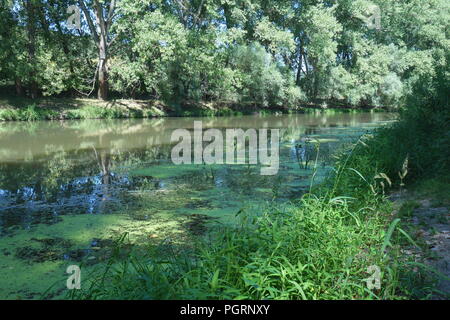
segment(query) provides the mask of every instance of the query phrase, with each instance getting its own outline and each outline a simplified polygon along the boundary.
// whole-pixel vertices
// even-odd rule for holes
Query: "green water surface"
[[[321,182],[332,169],[334,151],[394,119],[394,115],[386,113],[368,113],[344,114],[305,114],[270,116],[251,116],[195,119],[191,118],[171,118],[152,120],[92,120],[55,122],[43,121],[30,123],[8,122],[0,126],[0,266],[2,273],[0,280],[0,299],[62,298],[66,292],[67,265],[84,263],[83,275],[108,260],[113,239],[126,232],[133,243],[144,245],[165,241],[189,245],[194,237],[204,236],[210,227],[237,222],[242,212],[257,214],[269,206],[294,201],[310,189],[311,184]],[[194,121],[202,121],[204,129],[215,128],[224,131],[228,128],[281,129],[280,171],[275,176],[261,176],[259,165],[174,165],[171,159],[171,134],[176,129],[193,129]],[[298,162],[292,149],[307,138],[312,141],[318,153],[315,161],[306,170]]]

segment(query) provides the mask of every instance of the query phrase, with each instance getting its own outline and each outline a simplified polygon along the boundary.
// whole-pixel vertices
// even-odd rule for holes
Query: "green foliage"
[[[435,77],[435,67],[448,65],[449,37],[449,3],[445,0],[420,1],[392,0],[342,0],[329,2],[311,1],[260,0],[240,1],[144,1],[122,0],[117,2],[117,10],[108,30],[107,79],[113,97],[158,99],[182,109],[193,103],[212,102],[229,106],[240,105],[296,109],[303,102],[397,108],[405,105],[406,99],[425,78]],[[0,73],[3,85],[14,86],[18,94],[32,96],[77,95],[90,96],[98,86],[98,49],[90,34],[86,19],[82,19],[83,31],[79,33],[69,29],[63,21],[67,18],[66,9],[71,2],[66,0],[21,2],[16,0],[3,0],[0,9],[1,24],[0,29]],[[372,29],[366,22],[376,4],[381,12],[380,30]],[[84,0],[88,8],[94,15],[92,1]]]
[[[406,178],[410,181],[425,177],[429,178],[447,174],[450,169],[450,164],[448,160],[450,156],[450,113],[449,96],[450,70],[448,65],[444,67],[438,67],[434,76],[430,77],[423,76],[414,87],[414,94],[409,95],[407,107],[400,112],[400,120],[389,127],[380,129],[376,138],[371,142],[370,147],[381,168],[391,177],[398,178],[398,174],[401,170],[406,158],[408,158],[408,174]]]
[[[291,108],[296,108],[304,96],[299,88],[295,86],[293,79],[284,74],[284,70],[274,62],[272,56],[260,45],[256,43],[249,46],[240,46],[235,49],[231,56],[231,64],[237,71],[237,81],[239,84],[239,91],[242,103],[253,103],[257,105],[265,107],[270,106],[285,106]]]
[[[399,210],[398,215],[398,217],[403,218],[411,218],[413,214],[414,209],[420,208],[421,206],[418,202],[414,201],[408,201],[404,203],[403,203]]]
[[[108,119],[121,118],[125,117],[124,112],[119,108],[112,107],[110,108],[103,108],[95,106],[87,106],[82,108],[70,111],[69,112],[68,117],[74,119]]]
[[[450,183],[450,177],[447,173],[433,178],[425,178],[420,181],[417,181],[413,186],[413,191],[418,193],[429,199],[433,199],[432,204],[434,206],[440,207],[445,206],[450,206],[450,191],[448,187]]]
[[[358,143],[349,153],[341,155],[336,175],[330,179],[328,184],[305,196],[295,204],[281,206],[276,204],[259,215],[242,215],[239,226],[221,226],[217,233],[212,230],[210,237],[194,242],[196,252],[175,250],[172,246],[165,244],[135,251],[125,257],[116,255],[106,267],[86,277],[84,289],[70,292],[70,298],[79,299],[394,299],[427,297],[431,292],[430,280],[409,268],[410,261],[401,259],[397,244],[399,240],[409,236],[400,229],[400,220],[390,221],[390,203],[371,185],[372,181],[360,174],[374,171],[366,160],[370,153],[364,144]],[[367,290],[368,266],[377,265],[382,270],[381,290]],[[414,278],[415,285],[411,290],[410,283]],[[117,248],[129,246],[126,242]]]
[[[34,104],[22,109],[0,109],[0,121],[26,121],[47,120],[52,120],[57,118],[58,114],[54,111],[37,107]]]

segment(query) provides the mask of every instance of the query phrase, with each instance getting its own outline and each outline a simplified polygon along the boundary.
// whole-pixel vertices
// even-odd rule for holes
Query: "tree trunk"
[[[298,59],[298,68],[296,78],[296,83],[299,87],[300,86],[301,78],[302,69],[303,65],[303,45],[300,45],[300,47]]]
[[[94,0],[94,7],[92,8],[96,18],[96,26],[90,16],[90,12],[87,8],[83,0],[79,0],[80,6],[86,17],[90,31],[99,51],[98,74],[98,98],[104,100],[108,100],[108,75],[107,73],[108,49],[113,41],[108,41],[109,37],[109,29],[112,23],[116,4],[116,0],[111,0],[108,12],[103,12],[105,11],[102,4],[98,0]]]
[[[103,100],[107,100],[108,96],[108,90],[107,67],[107,42],[108,32],[106,23],[105,19],[103,15],[103,8],[99,2],[95,1],[95,5],[98,29],[99,29],[99,41],[98,45],[99,53],[98,78],[98,86],[99,84],[98,93],[98,98]]]
[[[15,79],[15,84],[16,94],[19,96],[23,96],[23,88],[21,80],[18,78]]]
[[[107,100],[108,98],[108,83],[106,67],[106,60],[100,60],[100,63],[98,77],[99,86],[98,91],[98,98],[103,100]]]
[[[29,77],[29,93],[32,99],[37,98],[38,88],[35,79],[35,33],[36,29],[35,22],[35,7],[31,0],[27,0],[25,4],[27,15],[27,25],[28,47],[28,61],[30,66]]]
[[[226,2],[223,6],[224,14],[226,25],[226,26],[228,30],[232,28],[233,24],[232,23],[232,15],[229,4],[227,3]]]
[[[100,55],[99,65],[98,76],[98,82],[99,86],[98,91],[98,98],[103,100],[107,100],[108,98],[108,86],[107,71],[106,64],[107,62],[106,58],[101,58],[106,56],[104,54],[103,57],[101,52]]]

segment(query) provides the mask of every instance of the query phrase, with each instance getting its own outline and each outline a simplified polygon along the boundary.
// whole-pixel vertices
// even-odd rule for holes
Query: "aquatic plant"
[[[430,296],[432,289],[429,277],[421,276],[420,270],[411,267],[411,262],[401,257],[398,245],[399,239],[411,239],[400,227],[399,219],[391,221],[391,206],[372,178],[378,169],[369,163],[369,151],[362,143],[357,143],[349,153],[340,155],[335,174],[320,187],[315,188],[296,203],[283,205],[273,204],[260,214],[248,214],[237,212],[242,221],[236,225],[227,225],[211,230],[208,237],[198,239],[194,251],[183,251],[165,243],[149,249],[145,255],[131,253],[129,257],[112,259],[107,268],[89,277],[84,289],[70,292],[70,298],[79,299],[396,299]],[[381,270],[380,289],[372,289],[367,284],[368,273],[374,265]],[[418,293],[416,287],[425,288]]]

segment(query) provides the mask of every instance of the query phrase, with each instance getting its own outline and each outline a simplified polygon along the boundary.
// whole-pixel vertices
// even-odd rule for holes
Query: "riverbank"
[[[160,100],[134,100],[120,99],[108,101],[103,101],[96,99],[68,98],[42,98],[34,100],[14,97],[8,98],[2,97],[0,101],[0,121],[24,121],[47,120],[94,119],[147,118],[167,117],[212,116],[230,116],[250,114],[283,114],[295,112],[355,112],[370,111],[379,112],[385,110],[381,108],[357,108],[342,106],[329,107],[325,105],[305,104],[296,109],[278,108],[260,108],[253,104],[243,105],[235,105],[224,103],[196,103],[192,102],[181,105],[170,105]]]
[[[344,144],[357,140],[360,135],[391,122],[394,116],[387,113],[358,113],[354,114],[305,114],[203,118],[204,128],[278,128],[282,131],[280,143],[280,169],[276,177],[260,176],[260,166],[234,165],[220,165],[208,167],[197,165],[174,166],[171,160],[171,136],[174,129],[192,127],[194,118],[51,121],[19,122],[6,122],[1,125],[0,143],[1,209],[0,265],[6,273],[0,284],[3,299],[39,299],[51,284],[56,283],[47,298],[57,299],[66,292],[65,268],[73,264],[82,266],[83,279],[87,278],[91,269],[103,267],[112,250],[111,245],[118,235],[127,233],[135,249],[144,251],[165,241],[172,248],[186,251],[196,243],[197,235],[203,235],[213,227],[234,222],[253,212],[259,213],[272,210],[276,205],[296,201],[310,187],[313,170],[300,167],[297,158],[290,151],[294,145],[293,141],[306,134],[311,135],[321,144],[318,170],[314,176],[314,183],[322,182],[334,161],[330,154]],[[105,171],[110,173],[108,181],[102,176]]]
[[[435,278],[435,288],[432,298],[437,299],[450,299],[450,192],[448,188],[450,184],[450,177],[443,176],[438,178],[424,180],[405,189],[392,193],[389,198],[393,202],[394,212],[395,216],[400,219],[405,226],[405,231],[413,238],[414,243],[405,243],[402,247],[402,254],[409,256],[414,257],[414,260],[423,262],[422,268],[429,268],[429,274]]]
[[[80,264],[83,271],[83,295],[75,297],[86,299],[119,298],[185,298],[197,299],[246,297],[263,298],[266,293],[270,298],[305,299],[300,290],[288,281],[295,281],[304,292],[307,299],[397,299],[430,297],[434,274],[421,267],[416,271],[415,258],[401,251],[411,246],[409,239],[399,230],[408,230],[407,221],[399,221],[392,204],[386,197],[388,180],[374,177],[382,172],[373,139],[366,135],[362,141],[338,154],[337,174],[330,177],[322,187],[310,189],[309,175],[317,182],[324,176],[321,160],[317,170],[299,170],[298,163],[281,162],[287,179],[264,179],[245,167],[225,170],[167,166],[150,166],[152,154],[170,153],[170,146],[165,151],[148,143],[148,137],[152,135],[152,141],[165,141],[155,133],[171,132],[163,128],[183,127],[193,119],[170,120],[122,121],[128,125],[118,125],[118,121],[89,121],[53,122],[34,122],[33,126],[51,126],[49,133],[41,129],[34,139],[28,123],[8,123],[3,126],[27,127],[27,135],[18,142],[10,135],[4,136],[4,147],[11,146],[3,153],[14,159],[23,145],[28,160],[34,152],[43,153],[39,140],[53,147],[45,149],[49,156],[40,160],[41,168],[31,164],[26,171],[15,169],[14,181],[20,181],[23,186],[32,186],[34,181],[43,181],[40,190],[55,191],[68,188],[77,200],[74,215],[62,208],[66,214],[31,214],[30,227],[24,234],[13,228],[0,246],[5,256],[4,263],[8,288],[15,288],[9,297],[35,298],[41,296],[43,284],[36,280],[55,281],[62,290],[42,297],[57,299],[66,293],[63,267],[69,264]],[[80,187],[81,180],[77,179],[77,189],[71,188],[72,178],[90,176],[80,168],[73,172],[71,163],[83,164],[87,172],[107,161],[107,151],[97,156],[97,135],[109,147],[120,148],[119,154],[127,154],[121,141],[130,149],[143,148],[149,156],[138,161],[139,152],[123,159],[135,159],[140,166],[131,172],[141,187],[130,193],[131,199],[128,203],[138,205],[135,214],[132,208],[113,210],[104,199],[105,190],[100,189],[100,198]],[[322,142],[320,152],[327,152],[327,144],[351,133],[356,139],[371,130],[369,126],[354,128],[355,118],[368,119],[386,114],[347,114],[347,122],[341,122],[343,115],[334,115],[341,120],[325,121],[328,115],[291,115],[283,122],[281,117],[232,117],[228,125],[258,127],[253,121],[259,118],[265,122],[274,118],[277,126],[293,130],[284,138],[288,142],[304,133],[302,126],[310,127],[314,124],[307,119],[320,117],[320,125],[325,126],[317,139]],[[367,279],[372,273],[367,272],[371,266],[378,266],[383,275],[382,289],[368,292]],[[249,194],[254,202],[266,198],[268,206],[259,206],[255,203],[253,214],[245,212],[250,208],[238,196]],[[90,281],[105,273],[108,284],[96,291],[90,289]],[[180,219],[155,219],[154,212],[175,210]],[[232,226],[216,225],[216,219],[226,215],[240,220]],[[84,214],[94,207],[97,198],[107,214]],[[118,269],[132,265],[126,272],[108,273],[108,262]],[[82,157],[79,149],[84,147],[72,140],[77,136],[84,137],[79,140],[89,146]],[[18,278],[24,287],[33,279],[32,291],[18,291]],[[275,202],[272,197],[289,194],[292,198]],[[134,144],[130,132],[146,139],[138,139],[143,145]],[[175,243],[176,235],[188,234],[193,236]],[[164,235],[158,231],[177,226],[172,234]],[[120,234],[127,235],[115,247],[112,242]],[[280,154],[287,156],[292,145],[288,143]],[[391,175],[393,187],[399,187],[395,172]],[[210,123],[210,127],[224,127],[226,123]],[[132,243],[137,234],[141,233],[142,241]],[[120,168],[125,169],[120,160],[113,172]],[[171,176],[178,184],[168,185]],[[443,184],[432,190],[446,190]],[[87,197],[77,198],[77,190]],[[18,277],[19,267],[26,277]],[[299,197],[309,190],[311,196]],[[142,121],[152,130],[144,130]],[[260,279],[256,270],[264,270]],[[209,189],[219,186],[216,194]],[[110,185],[108,194],[115,194]],[[210,120],[226,121],[224,117]],[[121,253],[108,260],[114,252]],[[53,130],[62,126],[65,131]],[[175,125],[171,121],[186,122]],[[10,190],[21,190],[18,185]],[[12,212],[18,218],[16,207]],[[13,172],[6,167],[3,172]]]
[[[371,160],[370,137],[365,137],[338,156],[335,174],[297,201],[275,205],[255,215],[246,215],[238,225],[226,226],[210,230],[207,237],[199,238],[195,243],[195,249],[186,250],[163,243],[151,246],[147,251],[112,257],[108,266],[85,279],[88,289],[71,292],[70,298],[83,299],[295,299],[428,299],[443,296],[435,289],[438,281],[437,272],[427,264],[428,255],[408,253],[411,247],[421,248],[409,234],[411,224],[402,218],[395,206],[385,194],[385,188],[391,180],[380,173],[376,164]],[[117,245],[117,253],[130,246],[125,235]]]
[[[242,216],[242,223],[210,230],[207,237],[199,238],[195,243],[195,250],[184,250],[166,243],[151,246],[143,253],[131,253],[125,257],[118,255],[112,257],[107,268],[99,270],[84,280],[88,283],[86,290],[72,291],[69,297],[76,299],[326,299],[389,299],[448,299],[448,270],[444,263],[448,260],[448,213],[450,198],[447,192],[449,180],[438,175],[425,177],[418,174],[415,169],[420,160],[407,154],[393,153],[390,148],[399,143],[406,144],[393,133],[404,127],[404,123],[397,123],[390,127],[378,130],[374,136],[368,134],[338,154],[334,174],[296,201],[274,205],[256,214]],[[117,245],[117,251],[129,246],[125,235]],[[402,160],[399,165],[388,167],[394,157]]]

